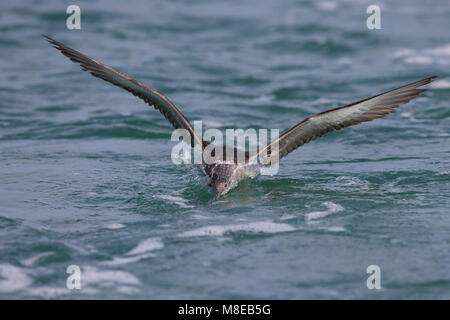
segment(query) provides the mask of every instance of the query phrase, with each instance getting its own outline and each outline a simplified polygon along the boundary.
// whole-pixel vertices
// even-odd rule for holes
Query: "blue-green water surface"
[[[0,15],[0,298],[104,299],[109,298],[170,299],[252,298],[295,299],[450,299],[450,7],[448,1],[380,1],[382,30],[368,30],[366,9],[373,1],[257,1],[158,1],[76,1],[81,9],[81,30],[66,29],[66,7],[73,2],[55,1],[1,1]],[[40,34],[49,35],[165,93],[192,120],[202,120],[206,128],[289,128],[309,115],[364,98],[434,74],[441,75],[425,93],[386,118],[336,132],[303,146],[282,160],[278,174],[245,181],[219,201],[214,201],[196,167],[171,164],[172,129],[162,115],[125,91],[90,76],[47,44]],[[377,264],[381,271],[381,290],[368,290],[366,267]],[[81,267],[81,290],[67,290],[67,266]]]

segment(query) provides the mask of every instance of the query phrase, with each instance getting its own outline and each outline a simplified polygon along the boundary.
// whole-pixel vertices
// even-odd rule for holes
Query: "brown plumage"
[[[44,35],[48,42],[49,42],[64,55],[74,62],[79,63],[84,71],[89,71],[92,75],[122,88],[130,92],[134,95],[142,99],[151,106],[160,111],[164,116],[172,125],[176,129],[184,129],[188,130],[192,138],[192,146],[198,143],[202,146],[202,140],[195,132],[191,124],[185,117],[166,96],[154,89],[150,88],[126,75],[85,55],[49,37]]]
[[[376,119],[385,117],[387,114],[395,112],[397,107],[410,101],[426,90],[416,88],[432,82],[431,81],[438,76],[433,76],[384,93],[340,107],[312,115],[308,117],[281,135],[277,138],[279,154],[278,160],[285,156],[299,147],[324,135],[329,132]],[[269,161],[268,156],[271,156],[271,147],[275,141],[271,143],[250,158],[250,160],[254,160],[257,156],[261,156],[264,163]]]
[[[254,176],[256,172],[254,165],[258,158],[264,165],[273,164],[273,157],[274,151],[279,153],[275,160],[280,159],[299,147],[329,132],[376,119],[384,117],[388,114],[395,112],[397,107],[410,101],[426,90],[417,88],[431,82],[437,76],[433,76],[384,93],[337,108],[312,115],[285,132],[262,149],[251,155],[246,152],[242,163],[238,163],[237,153],[243,152],[232,147],[228,152],[234,152],[234,161],[227,163],[220,161],[212,163],[205,163],[205,156],[202,167],[208,178],[208,184],[217,197],[227,192],[237,184],[239,180],[247,176]],[[210,143],[202,140],[194,130],[190,122],[168,98],[161,93],[73,49],[47,36],[44,36],[53,46],[72,61],[80,64],[83,70],[88,71],[94,76],[102,79],[126,90],[137,96],[161,112],[174,128],[187,130],[191,137],[191,146],[200,145],[204,150]],[[225,147],[223,151],[224,159],[227,152]]]

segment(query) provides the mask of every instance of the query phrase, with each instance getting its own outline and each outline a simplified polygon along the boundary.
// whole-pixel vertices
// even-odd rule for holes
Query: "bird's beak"
[[[215,195],[214,200],[217,200],[221,197],[222,193],[218,191],[215,191],[214,194]]]

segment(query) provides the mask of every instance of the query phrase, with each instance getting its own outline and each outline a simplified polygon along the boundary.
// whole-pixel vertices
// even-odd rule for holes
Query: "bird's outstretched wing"
[[[250,157],[250,162],[255,161],[258,155],[265,165],[277,158],[277,157],[268,158],[272,155],[272,149],[277,150],[275,142],[278,142],[278,160],[285,156],[299,147],[307,143],[320,137],[329,132],[376,119],[385,117],[387,114],[395,112],[397,107],[410,101],[426,90],[417,88],[431,82],[436,76],[432,76],[427,78],[404,86],[369,98],[340,107],[312,115],[285,132],[262,149],[257,153]]]
[[[48,42],[49,42],[64,55],[74,62],[79,63],[84,71],[88,71],[94,76],[102,79],[128,91],[142,99],[150,105],[159,110],[172,125],[176,129],[182,128],[188,130],[191,136],[191,143],[193,147],[197,143],[201,146],[203,145],[202,140],[195,132],[191,124],[187,119],[166,96],[154,89],[150,88],[126,75],[83,54],[67,46],[62,43],[44,35]]]

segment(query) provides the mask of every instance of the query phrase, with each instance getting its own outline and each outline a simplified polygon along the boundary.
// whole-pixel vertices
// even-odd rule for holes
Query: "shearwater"
[[[438,76],[432,76],[406,85],[347,105],[311,115],[271,141],[268,145],[251,154],[235,148],[231,148],[233,162],[225,161],[228,148],[224,147],[223,160],[217,160],[213,162],[203,161],[202,168],[207,177],[208,185],[217,198],[236,186],[239,181],[245,177],[252,177],[256,175],[255,162],[257,158],[262,159],[263,165],[268,165],[274,158],[269,156],[273,153],[277,152],[276,162],[299,147],[329,132],[376,119],[385,117],[387,114],[395,112],[397,107],[410,101],[426,90],[417,88],[429,83]],[[183,129],[189,132],[191,140],[191,146],[199,146],[204,150],[210,144],[197,134],[189,121],[173,103],[163,94],[152,88],[148,87],[132,78],[77,51],[47,36],[43,36],[64,55],[74,62],[79,63],[84,71],[88,71],[94,76],[102,79],[126,90],[145,101],[149,105],[160,111],[175,129]],[[239,152],[245,152],[244,156],[238,157]]]

